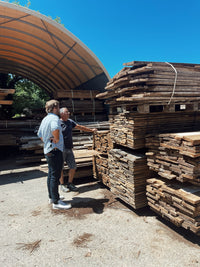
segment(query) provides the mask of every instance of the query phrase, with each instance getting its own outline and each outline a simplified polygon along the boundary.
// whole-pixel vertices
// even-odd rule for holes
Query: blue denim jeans
[[[58,150],[53,150],[45,155],[48,165],[48,174],[47,183],[49,198],[52,199],[53,203],[57,203],[57,202],[59,199],[59,191],[58,193],[59,180],[60,178],[63,165],[63,154],[60,150],[56,149]]]

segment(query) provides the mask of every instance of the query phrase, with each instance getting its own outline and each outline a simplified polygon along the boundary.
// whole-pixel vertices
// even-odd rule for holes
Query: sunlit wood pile
[[[199,174],[200,169],[199,162],[199,147],[200,137],[196,132],[200,131],[200,65],[196,64],[191,64],[159,62],[144,62],[135,61],[123,64],[126,66],[108,82],[105,88],[105,92],[98,94],[97,98],[104,100],[109,106],[110,135],[114,149],[109,151],[108,156],[108,172],[110,180],[110,187],[115,195],[131,205],[136,198],[136,190],[133,184],[130,185],[130,181],[125,170],[127,163],[123,158],[123,153],[127,154],[127,148],[133,156],[139,153],[145,158],[143,165],[144,169],[148,168],[149,172],[142,174],[140,179],[146,184],[146,180],[150,181],[148,175],[160,181],[166,180],[166,185],[175,181],[181,191],[190,181],[198,192],[200,175]],[[194,209],[196,213],[190,216],[191,212],[187,214],[187,219],[178,224],[179,215],[172,218],[172,222],[189,229],[196,233],[199,231],[186,226],[189,220],[194,222],[195,227],[198,227],[197,217],[200,216],[200,212],[199,207]],[[156,202],[156,206],[155,211],[169,219],[172,215],[166,215],[173,211],[173,204],[170,208],[170,203],[166,204],[170,211],[166,211],[161,205],[165,205],[162,198],[162,202]],[[136,167],[133,163],[131,177],[134,178],[134,170]],[[185,203],[179,194],[179,203]],[[157,200],[156,187],[153,194]],[[148,200],[150,207],[153,204],[149,200],[149,192],[148,195]],[[145,186],[143,190],[143,195],[147,193]],[[117,153],[118,149],[121,151],[119,156]],[[180,218],[185,217],[181,214]],[[141,205],[135,205],[136,208]],[[131,191],[129,188],[135,189]]]
[[[147,157],[147,163],[150,169],[157,172],[161,176],[169,180],[174,179],[178,180],[182,182],[189,182],[200,186],[200,132],[185,132],[187,133],[167,134],[160,134],[156,136],[150,136],[146,138],[146,147],[148,148]]]
[[[110,136],[110,130],[99,130],[94,134],[93,143],[93,149],[97,152],[93,157],[93,177],[99,180],[107,186],[110,187],[109,169],[108,166],[108,153],[113,147],[113,143]]]
[[[196,234],[200,235],[200,187],[188,184],[182,184],[177,182],[158,179],[154,178],[146,180],[148,184],[147,187],[147,192],[148,204],[154,211],[173,223],[178,226],[182,226],[183,227],[190,230]]]
[[[134,208],[137,209],[143,207],[147,205],[146,192],[146,180],[149,176],[149,170],[146,163],[146,159],[145,155],[137,153],[133,151],[127,151],[120,149],[113,149],[109,151],[108,162],[109,170],[110,184],[111,192]]]

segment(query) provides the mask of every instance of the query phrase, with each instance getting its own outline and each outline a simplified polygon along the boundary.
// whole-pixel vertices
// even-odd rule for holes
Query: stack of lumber
[[[8,95],[9,97],[11,96],[15,93],[15,89],[1,89],[0,87],[0,105],[11,105],[13,104],[13,100],[11,100],[7,99]]]
[[[145,136],[150,133],[154,133],[177,132],[177,128],[180,131],[195,131],[200,130],[199,120],[200,118],[200,65],[179,63],[145,62],[132,61],[134,62],[124,63],[125,67],[108,82],[105,88],[106,91],[95,96],[100,99],[106,99],[106,103],[110,105],[110,114],[109,119],[111,126],[110,131],[113,142],[134,149],[139,149],[145,147]]]
[[[41,122],[36,120],[5,120],[0,122],[0,134],[1,138],[0,145],[5,146],[15,146],[19,147],[19,154],[17,160],[17,164],[36,163],[41,162],[42,159],[44,159],[43,148],[43,144],[36,134],[38,128]],[[74,150],[81,150],[92,149],[93,145],[93,134],[89,132],[83,132],[73,128],[73,136]],[[96,128],[100,130],[105,130],[109,129],[109,121],[103,121],[101,122],[90,122],[80,123],[80,124],[90,128]],[[91,164],[93,159],[90,159]]]
[[[93,177],[99,180],[104,184],[109,187],[110,187],[109,169],[108,164],[108,153],[112,148],[113,150],[113,143],[110,137],[110,132],[109,130],[105,130],[103,131],[97,131],[94,136],[93,141],[93,148],[97,153],[93,158]]]
[[[145,147],[145,137],[149,134],[154,134],[170,132],[177,132],[177,129],[184,132],[187,131],[195,131],[200,130],[200,123],[199,125],[200,117],[200,112],[185,112],[165,113],[161,113],[135,114],[131,112],[126,112],[118,113],[118,115],[109,115],[110,129],[111,140],[117,144],[130,148],[135,149],[140,149]]]
[[[156,174],[152,172],[149,177],[154,177],[159,176],[158,183],[163,178],[167,178],[169,183],[175,182],[180,185],[178,189],[185,188],[185,183],[189,182],[198,185],[200,181],[199,150],[198,136],[192,135],[187,140],[185,132],[200,131],[200,65],[194,64],[133,61],[124,64],[125,67],[108,82],[105,88],[105,92],[98,94],[97,98],[106,100],[105,103],[110,105],[109,115],[110,129],[110,135],[115,148],[120,147],[121,151],[118,156],[117,150],[113,149],[117,155],[115,160],[111,149],[108,157],[110,182],[112,191],[118,191],[119,198],[129,203],[134,202],[134,194],[127,193],[133,184],[127,183],[127,171],[125,167],[127,165],[120,153],[126,153],[126,147],[132,150],[132,154],[138,153],[139,148],[145,154],[144,150],[147,149],[148,165],[144,161],[142,169],[148,168],[149,172],[154,171]],[[164,201],[158,202],[160,190],[157,195],[158,185],[153,192],[151,192],[148,185],[148,198],[150,193],[154,196],[148,201],[152,207],[152,203],[156,203],[154,210],[165,217],[169,217],[171,221],[184,227],[189,228],[190,222],[194,223],[194,227],[199,226],[198,222],[200,215],[199,207],[191,207],[190,199],[185,200],[183,208],[178,210],[182,215],[177,214],[173,205],[183,205],[182,201],[175,194],[173,203]],[[134,180],[134,170],[137,174],[137,165],[132,165],[133,172],[128,172]],[[183,215],[181,212],[187,208],[190,210]],[[175,133],[185,133],[181,137]],[[165,193],[166,201],[170,199]],[[191,226],[195,233],[199,230],[194,230]],[[195,190],[199,191],[198,186]],[[143,194],[146,190],[147,189],[143,189]],[[195,211],[194,214],[190,211]]]
[[[108,156],[106,156],[101,154],[97,154],[93,156],[93,177],[98,180],[102,182],[105,185],[109,187],[110,187],[109,169],[108,166]]]
[[[98,94],[97,97],[108,100],[107,103],[113,105],[117,105],[121,102],[133,102],[138,104],[142,103],[155,104],[167,104],[172,101],[175,103],[190,103],[194,101],[200,101],[199,91],[200,93],[200,64],[169,63],[165,62],[152,62],[132,61],[134,62],[124,63],[125,67],[107,83],[106,92]]]
[[[108,151],[113,148],[113,143],[110,136],[110,130],[106,130],[108,131],[97,131],[94,136],[93,141],[93,149],[99,152],[100,153],[104,154],[108,154]]]
[[[83,149],[81,150],[74,150],[74,154],[77,167],[77,169],[74,178],[92,177],[93,171],[92,167],[92,163],[93,155],[95,155],[96,152],[92,150]],[[66,178],[68,175],[69,168],[65,163],[64,168],[64,177]]]
[[[21,136],[19,139],[19,147],[20,153],[16,161],[16,163],[21,164],[29,163],[33,163],[42,162],[40,161],[44,158],[43,149],[43,144],[41,140],[36,136],[30,136],[26,135],[28,136]]]
[[[0,133],[0,146],[17,146],[17,140],[15,135],[10,133],[4,134],[5,133]]]
[[[99,121],[107,120],[107,114],[106,109],[102,100],[96,99],[95,100],[96,95],[100,93],[100,91],[94,90],[72,90],[70,91],[61,91],[57,93],[57,97],[59,98],[60,106],[63,107],[67,107],[70,112],[71,112],[71,116],[70,116],[73,120],[80,121]]]
[[[150,178],[148,168],[146,162],[146,155],[136,153],[131,150],[127,151],[120,149],[111,149],[108,154],[109,175],[110,179],[110,187],[112,192],[119,198],[131,206],[136,209],[147,206],[146,191],[146,179]]]
[[[93,157],[96,153],[96,151],[92,150],[83,149],[79,150],[74,150],[74,154],[77,167],[74,178],[92,177],[93,172],[92,165]],[[46,162],[43,162],[45,163],[40,165],[40,170],[45,171],[43,172],[48,172],[48,166]],[[64,170],[64,178],[66,179],[68,175],[69,168],[65,163],[64,167],[63,172]]]
[[[153,178],[147,180],[148,185],[147,186],[147,193],[148,205],[157,213],[174,224],[178,226],[182,226],[183,228],[188,229],[195,233],[195,234],[200,235],[200,187],[195,186],[191,185],[184,186],[179,183],[175,181],[175,182],[170,181],[166,182],[162,180]]]
[[[89,132],[84,132],[73,128],[73,140],[74,150],[81,149],[93,149],[94,136],[93,133]],[[80,123],[80,125],[82,125],[88,128],[92,129],[96,128],[99,131],[108,131],[110,125],[108,121],[104,121],[100,122],[95,122],[91,123],[91,122]]]
[[[147,158],[147,163],[150,169],[157,172],[160,176],[169,179],[176,179],[182,182],[186,182],[187,181],[196,185],[200,185],[200,132],[187,132],[185,133],[165,134],[161,134],[154,136],[150,136],[146,138],[146,146],[148,147]]]

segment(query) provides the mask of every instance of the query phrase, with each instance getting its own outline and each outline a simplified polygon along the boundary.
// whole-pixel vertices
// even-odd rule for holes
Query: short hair
[[[47,100],[45,107],[46,113],[52,113],[54,108],[57,107],[59,107],[59,101],[55,100],[49,100],[48,102]]]
[[[67,109],[68,111],[67,107],[64,107],[60,108],[60,114],[64,113],[64,110]]]

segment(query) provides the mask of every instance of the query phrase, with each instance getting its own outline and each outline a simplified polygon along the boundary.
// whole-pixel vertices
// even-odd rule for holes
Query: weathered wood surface
[[[44,158],[43,151],[43,144],[41,140],[36,136],[37,129],[40,125],[40,121],[31,120],[19,121],[11,120],[7,121],[3,120],[5,121],[0,121],[0,146],[15,146],[19,147],[20,153],[18,156],[17,163],[20,164],[39,162]],[[73,138],[74,150],[83,150],[87,149],[91,150],[93,146],[93,133],[87,132],[83,132],[77,129],[73,129]],[[99,130],[109,130],[109,121],[103,121],[101,122],[85,122],[80,124],[90,128],[96,128]]]
[[[139,149],[145,147],[145,139],[146,135],[151,134],[157,135],[155,134],[170,132],[174,133],[178,131],[182,131],[184,132],[193,130],[194,131],[200,130],[200,112],[182,112],[174,113],[162,113],[158,112],[156,113],[140,114],[136,114],[129,112],[122,112],[118,114],[109,116],[110,128],[110,135],[113,142],[120,145],[134,149]]]
[[[0,87],[0,104],[3,105],[12,105],[13,103],[13,101],[12,100],[8,100],[7,97],[9,95],[13,95],[15,93],[15,89],[1,89]]]
[[[110,187],[109,169],[108,166],[108,157],[104,155],[100,154],[97,154],[93,156],[93,177],[98,180],[102,182],[105,185],[109,187]]]
[[[113,143],[110,136],[110,130],[106,130],[108,131],[97,131],[94,136],[93,139],[93,149],[97,151],[102,154],[107,154],[109,150],[113,148]]]
[[[125,63],[126,66],[108,82],[105,88],[106,92],[101,93],[97,95],[97,98],[102,99],[107,99],[109,104],[113,104],[117,102],[131,101],[133,103],[145,102],[151,104],[173,102],[185,103],[187,98],[187,102],[200,102],[199,92],[200,94],[200,65],[196,64],[187,64],[175,63],[169,64],[165,62],[134,62]]]
[[[165,182],[160,179],[152,178],[147,180],[147,193],[148,205],[157,213],[174,224],[178,226],[183,228],[188,229],[198,235],[200,235],[200,187],[195,186],[191,185],[183,185],[177,182]]]
[[[81,100],[77,99],[66,99],[60,101],[60,106],[63,107],[61,106],[65,107],[66,106],[71,113],[76,114],[84,112],[85,113],[93,113],[91,112],[100,113],[104,113],[105,109],[102,101],[96,99],[94,100],[89,100],[85,99]]]
[[[182,182],[189,182],[200,186],[200,132],[185,132],[187,133],[163,134],[158,134],[160,135],[146,137],[146,147],[148,148],[147,157],[147,164],[151,170],[155,171],[161,176],[168,179],[176,179]]]
[[[97,152],[93,150],[81,149],[83,150],[74,150],[74,154],[77,167],[74,178],[78,178],[91,177],[93,174],[93,156],[97,154]],[[46,162],[46,159],[43,159],[43,164],[40,165],[40,170],[45,171],[43,172],[48,172],[48,166]],[[67,177],[68,175],[69,168],[65,162],[64,167],[64,177]]]
[[[62,99],[62,98],[79,99],[93,99],[97,96],[96,95],[100,93],[100,91],[96,90],[69,90],[67,91],[58,91],[57,94],[57,98]]]
[[[133,151],[128,152],[124,150],[118,149],[111,149],[108,154],[108,162],[109,170],[110,184],[111,192],[134,208],[136,209],[147,206],[146,191],[146,179],[150,178],[148,168],[146,162],[146,158],[144,154],[133,153]]]

